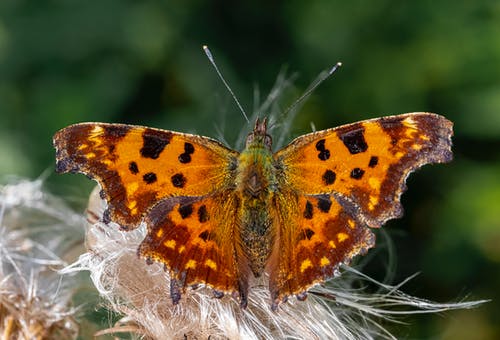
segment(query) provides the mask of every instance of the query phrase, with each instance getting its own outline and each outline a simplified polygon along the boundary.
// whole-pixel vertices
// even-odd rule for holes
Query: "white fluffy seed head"
[[[208,338],[253,339],[271,338],[324,339],[395,338],[379,322],[383,320],[397,321],[397,315],[427,312],[438,312],[459,308],[471,308],[482,301],[442,304],[434,303],[404,294],[395,286],[386,285],[375,281],[350,267],[344,267],[342,276],[331,280],[328,284],[315,287],[310,291],[308,299],[302,302],[291,297],[287,303],[281,304],[277,313],[270,309],[270,295],[264,279],[253,283],[249,290],[248,309],[241,309],[238,302],[229,296],[218,299],[214,297],[211,289],[202,287],[195,289],[188,288],[178,305],[173,305],[169,293],[169,275],[158,262],[147,266],[145,260],[137,257],[137,248],[146,235],[145,225],[131,232],[120,231],[117,225],[105,225],[95,220],[95,216],[102,216],[106,203],[100,199],[96,188],[91,196],[89,208],[90,222],[87,231],[87,252],[72,266],[70,270],[89,270],[93,281],[100,294],[108,301],[109,308],[125,316],[120,324],[104,332],[114,332],[118,330],[127,330],[156,339],[163,339],[166,333],[172,338]],[[353,283],[362,281],[377,285],[381,291],[375,295],[353,287]]]
[[[77,244],[81,244],[83,239],[82,228],[84,221],[81,215],[76,214],[59,200],[42,189],[42,181],[10,180],[10,184],[0,185],[0,321],[0,333],[3,339],[75,339],[78,334],[78,325],[75,319],[75,310],[70,302],[74,291],[75,282],[72,278],[60,276],[56,270],[66,265],[66,260],[72,261],[70,251]]]

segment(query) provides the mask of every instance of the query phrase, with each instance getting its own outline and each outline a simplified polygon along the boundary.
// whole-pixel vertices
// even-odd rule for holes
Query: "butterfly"
[[[237,153],[212,138],[140,126],[100,123],[82,123],[69,126],[57,132],[53,140],[56,151],[56,172],[78,172],[97,180],[101,187],[101,196],[109,203],[102,220],[106,223],[115,222],[124,230],[133,230],[144,222],[148,232],[137,253],[149,262],[163,263],[171,276],[170,292],[173,303],[177,304],[188,287],[203,284],[213,289],[216,297],[231,294],[238,298],[242,308],[247,306],[250,280],[263,276],[268,279],[272,309],[291,296],[304,301],[310,288],[336,275],[341,264],[349,264],[353,257],[374,246],[375,238],[370,228],[378,228],[390,219],[400,217],[402,213],[400,197],[405,188],[405,180],[412,171],[428,163],[442,163],[451,161],[452,122],[439,115],[428,113],[411,113],[367,120],[300,136],[279,151],[273,152],[266,120],[256,120],[254,130],[247,136],[245,149]]]

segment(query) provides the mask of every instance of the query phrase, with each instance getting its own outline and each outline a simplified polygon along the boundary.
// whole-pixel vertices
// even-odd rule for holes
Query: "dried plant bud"
[[[87,242],[88,250],[72,268],[89,270],[93,281],[100,293],[108,302],[108,308],[125,316],[115,326],[98,334],[128,332],[154,339],[161,339],[166,333],[172,338],[209,338],[282,338],[291,337],[316,339],[329,338],[352,339],[376,337],[389,338],[394,337],[379,323],[384,320],[395,320],[397,315],[427,312],[439,312],[460,308],[471,308],[484,301],[438,304],[404,294],[395,286],[384,285],[369,278],[352,268],[345,267],[343,275],[324,286],[318,286],[310,291],[305,302],[291,299],[275,312],[270,309],[268,287],[260,281],[254,281],[251,287],[247,309],[242,309],[237,301],[230,296],[217,298],[212,290],[202,286],[188,288],[177,305],[173,305],[169,290],[170,280],[168,273],[157,262],[147,265],[145,260],[137,257],[137,249],[146,234],[144,226],[129,232],[122,231],[119,226],[112,223],[107,225],[99,221],[106,207],[96,188],[91,195],[87,215],[89,222],[87,230]],[[358,285],[361,280],[378,286],[381,293],[371,294],[352,288],[355,281]]]

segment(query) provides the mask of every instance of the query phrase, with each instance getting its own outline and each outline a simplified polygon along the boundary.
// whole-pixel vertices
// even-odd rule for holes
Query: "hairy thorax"
[[[268,210],[272,203],[273,195],[273,189],[276,183],[273,162],[273,157],[271,151],[264,146],[257,143],[248,147],[240,154],[237,175],[237,185],[236,189],[241,201],[240,211],[242,212],[239,230],[240,256],[243,256],[250,269],[256,277],[260,276],[264,270],[274,242],[275,231],[273,229],[273,222]]]

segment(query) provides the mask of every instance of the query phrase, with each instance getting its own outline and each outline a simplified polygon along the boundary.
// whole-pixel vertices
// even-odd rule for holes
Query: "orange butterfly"
[[[109,202],[103,222],[115,221],[124,230],[134,230],[144,220],[149,232],[137,251],[139,255],[150,261],[162,262],[171,275],[171,297],[174,304],[178,303],[187,286],[201,283],[213,287],[215,296],[222,297],[226,293],[238,294],[242,307],[246,306],[250,278],[268,274],[273,309],[293,294],[300,300],[306,299],[308,288],[333,276],[341,263],[348,264],[353,257],[374,246],[374,236],[368,227],[377,228],[390,219],[401,216],[400,196],[405,189],[405,181],[410,172],[427,163],[449,162],[452,158],[451,147],[452,123],[443,117],[432,113],[412,113],[363,121],[301,136],[276,153],[272,152],[272,138],[267,132],[266,120],[256,122],[253,132],[248,135],[245,149],[239,153],[210,138],[151,128],[119,124],[87,123],[72,125],[57,132],[54,137],[54,145],[57,151],[57,172],[79,172],[96,179],[102,187],[101,196]]]

